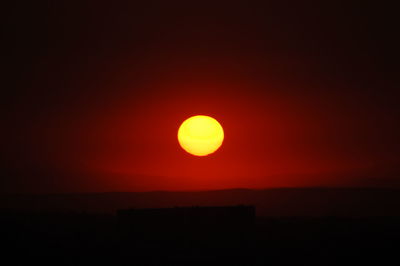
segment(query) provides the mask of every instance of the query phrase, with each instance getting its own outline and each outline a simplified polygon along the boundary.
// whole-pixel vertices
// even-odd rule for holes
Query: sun
[[[198,156],[205,156],[210,154],[216,151],[221,146],[224,139],[224,132],[222,127],[219,122],[215,119],[209,116],[201,115],[197,115],[189,118],[184,121],[181,125],[178,131],[178,140],[181,147],[187,152],[193,155]]]

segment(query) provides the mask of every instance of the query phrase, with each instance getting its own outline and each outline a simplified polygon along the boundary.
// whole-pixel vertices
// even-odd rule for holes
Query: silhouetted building
[[[134,209],[118,210],[117,215],[119,227],[123,237],[142,243],[148,241],[153,246],[155,242],[162,243],[180,244],[186,242],[210,245],[236,245],[249,236],[255,222],[255,206],[247,206],[239,205],[237,206],[197,207],[181,207],[169,208],[147,209]]]
[[[244,227],[253,225],[255,218],[255,206],[249,206],[239,205],[237,206],[187,207],[162,208],[146,209],[134,209],[118,210],[117,215],[119,222],[126,223],[138,226],[140,225],[145,226],[156,225],[160,223],[165,224],[170,224],[176,226],[218,226],[220,225],[230,227]]]

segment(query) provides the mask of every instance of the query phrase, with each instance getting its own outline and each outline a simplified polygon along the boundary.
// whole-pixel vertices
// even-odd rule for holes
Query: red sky
[[[161,2],[154,6],[96,6],[89,12],[86,5],[77,6],[65,3],[52,7],[35,6],[33,13],[41,17],[31,23],[32,14],[25,14],[14,5],[6,19],[10,39],[8,94],[4,97],[3,166],[2,192],[136,191],[155,190],[215,189],[238,187],[257,188],[303,186],[392,186],[398,183],[400,155],[397,137],[400,133],[395,68],[392,56],[397,49],[392,46],[390,18],[379,22],[371,21],[370,13],[380,11],[367,7],[361,11],[352,6],[322,5],[311,8],[273,4],[258,7],[230,4],[228,10],[222,6],[165,6]],[[209,115],[220,121],[225,131],[225,142],[215,154],[202,158],[191,156],[179,147],[176,136],[180,123],[190,116],[199,114]]]

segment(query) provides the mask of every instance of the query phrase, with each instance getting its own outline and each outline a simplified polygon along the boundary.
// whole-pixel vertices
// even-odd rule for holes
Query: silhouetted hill
[[[400,190],[388,189],[342,188],[284,188],[280,189],[253,190],[249,189],[237,189],[189,192],[169,192],[165,191],[143,192],[121,192],[74,194],[23,195],[0,195],[0,208],[5,209],[36,211],[75,211],[105,213],[115,213],[116,209],[135,208],[158,208],[180,206],[210,206],[243,204],[256,206],[257,216],[396,216],[400,215]]]
[[[400,240],[400,218],[398,214],[399,192],[392,190],[323,189],[309,189],[235,190],[188,192],[114,193],[26,196],[2,196],[1,205],[11,210],[0,210],[0,241],[4,261],[10,261],[17,265],[39,264],[46,265],[256,265],[346,265],[355,260],[356,265],[371,264],[382,265],[382,258],[399,265],[398,253]],[[204,205],[212,201],[213,207],[142,208],[146,205],[158,206],[165,205]],[[254,206],[229,206],[237,202],[255,202],[258,206],[259,215],[270,215],[254,217]],[[124,206],[134,206],[139,208],[120,210],[116,214],[111,211]],[[107,210],[111,214],[91,213],[81,211],[103,212]],[[228,204],[218,207],[223,201]]]

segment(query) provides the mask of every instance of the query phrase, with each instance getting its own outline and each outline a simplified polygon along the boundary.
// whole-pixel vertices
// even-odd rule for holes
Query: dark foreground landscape
[[[9,261],[6,265],[29,265],[37,262],[43,265],[334,265],[353,264],[398,265],[400,245],[400,195],[397,190],[373,189],[312,189],[231,190],[200,192],[162,192],[50,195],[10,195],[1,197],[1,229],[2,258]]]

